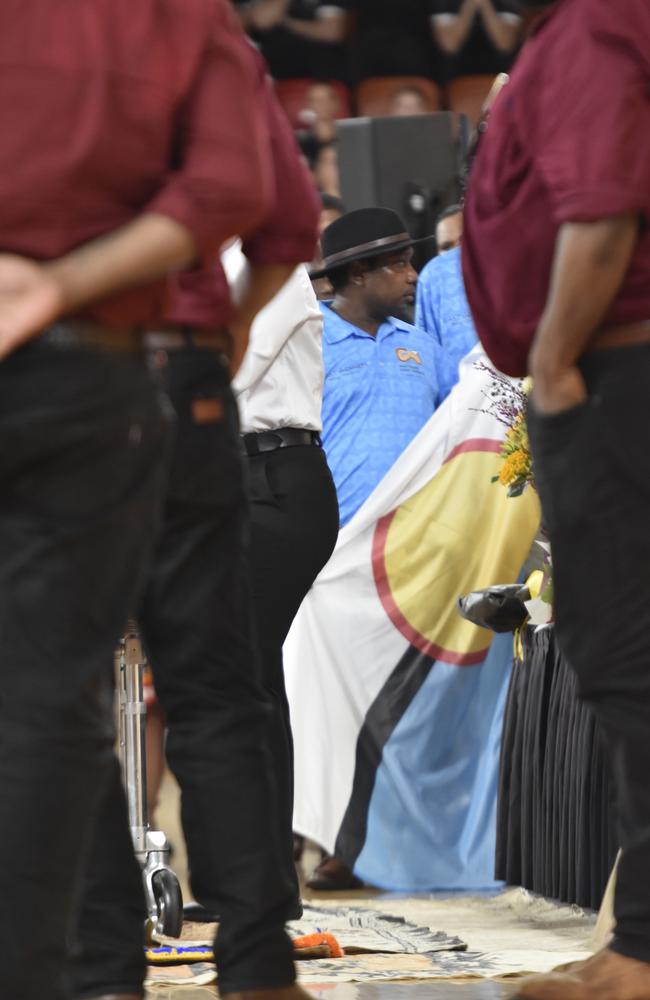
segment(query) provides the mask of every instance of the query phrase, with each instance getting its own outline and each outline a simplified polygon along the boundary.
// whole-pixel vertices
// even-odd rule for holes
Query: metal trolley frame
[[[183,903],[179,880],[169,864],[170,846],[164,833],[150,829],[147,804],[145,723],[146,717],[143,677],[146,662],[136,624],[131,620],[117,650],[118,677],[117,704],[119,727],[119,754],[127,800],[129,821],[136,856],[141,866],[150,932],[173,937],[180,936],[183,920]]]

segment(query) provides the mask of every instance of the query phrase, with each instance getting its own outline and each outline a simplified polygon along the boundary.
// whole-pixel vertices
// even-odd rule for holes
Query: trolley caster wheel
[[[157,918],[155,928],[158,934],[176,938],[180,936],[183,924],[183,905],[181,889],[175,873],[170,869],[160,869],[151,875],[151,882],[157,913]]]

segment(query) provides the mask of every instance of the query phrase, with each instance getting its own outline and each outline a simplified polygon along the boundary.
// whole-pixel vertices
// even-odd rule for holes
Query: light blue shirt
[[[438,373],[439,347],[427,333],[395,318],[388,319],[373,336],[342,319],[325,304],[320,303],[324,318],[323,359],[325,376],[322,413],[323,427],[322,440],[337,491],[342,526],[350,520],[432,414],[440,400]]]
[[[458,380],[458,363],[476,344],[478,339],[465,292],[461,266],[461,248],[455,248],[428,261],[419,276],[416,292],[416,325],[430,333],[442,349],[443,363],[440,370],[441,396],[444,399]]]

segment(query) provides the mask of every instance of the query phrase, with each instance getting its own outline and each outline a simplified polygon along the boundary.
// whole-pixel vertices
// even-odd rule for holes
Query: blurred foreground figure
[[[292,764],[289,751],[282,682],[275,656],[267,655],[271,631],[278,628],[277,615],[268,626],[264,618],[255,643],[246,544],[250,529],[236,405],[229,383],[228,354],[237,368],[254,317],[294,273],[296,262],[313,254],[317,229],[318,203],[284,113],[277,103],[262,59],[248,47],[249,58],[257,60],[256,102],[269,137],[276,195],[270,211],[242,244],[247,265],[241,280],[238,313],[232,320],[228,285],[220,263],[179,273],[170,283],[165,327],[145,338],[176,416],[176,431],[159,539],[137,615],[167,725],[166,756],[181,788],[183,825],[195,898],[204,907],[204,916],[220,921],[215,950],[221,995],[255,990],[256,1000],[295,1000],[302,994],[295,985],[291,946],[283,923],[302,914],[291,832]],[[72,982],[74,997],[106,996],[138,988],[142,960],[142,919],[135,890],[125,881],[133,848],[116,837],[110,819],[122,790],[115,784],[104,801],[86,874]],[[262,337],[264,358],[256,372],[271,381],[266,337]],[[276,598],[283,581],[271,581]],[[286,386],[282,383],[280,408],[286,401]]]
[[[168,272],[195,264],[210,265],[224,240],[258,226],[272,207],[273,180],[265,122],[259,116],[249,50],[223,0],[141,0],[135,9],[127,0],[98,0],[77,17],[45,0],[9,0],[0,9],[1,135],[0,342],[0,469],[3,485],[0,519],[0,733],[0,848],[4,860],[0,882],[6,905],[0,927],[9,950],[0,975],[1,995],[14,1000],[64,1000],[71,994],[66,955],[80,878],[98,812],[105,810],[107,835],[122,847],[125,863],[111,887],[114,898],[132,907],[137,962],[132,980],[85,991],[85,997],[142,997],[142,886],[132,851],[113,747],[112,702],[113,648],[147,576],[165,482],[167,422],[146,363],[142,335],[162,329],[168,317]],[[282,899],[291,897],[291,887],[267,865],[268,878],[259,874],[259,910],[249,911],[233,896],[219,941],[222,993],[277,987],[276,996],[295,989],[291,946],[283,931]],[[239,797],[250,799],[263,831],[273,805],[273,784],[262,738],[269,706],[254,678],[251,686],[249,743],[235,752]],[[256,863],[259,838],[247,847],[232,828],[224,837],[233,879]],[[218,400],[212,393],[196,411],[193,441],[212,433]],[[203,818],[215,793],[198,792]],[[263,969],[249,961],[251,948],[266,961]],[[182,460],[192,466],[191,447]]]
[[[613,773],[622,856],[615,899],[616,933],[609,947],[577,969],[532,978],[519,987],[518,996],[532,1000],[650,1000],[650,788],[646,774],[650,734],[650,672],[648,668],[648,594],[650,590],[650,467],[644,433],[650,418],[650,34],[650,9],[644,0],[560,0],[541,18],[508,83],[496,100],[473,167],[466,204],[463,255],[467,290],[480,337],[495,365],[511,375],[533,374],[534,389],[529,422],[537,484],[552,545],[558,642],[577,675],[579,690],[600,723]]]

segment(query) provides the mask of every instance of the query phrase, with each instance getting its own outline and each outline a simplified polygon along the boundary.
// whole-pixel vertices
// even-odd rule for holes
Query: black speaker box
[[[403,218],[411,235],[416,238],[433,234],[437,217],[443,209],[459,200],[461,190],[460,169],[463,154],[462,125],[459,133],[458,122],[452,113],[443,112],[417,116],[344,119],[338,123],[338,156],[342,199],[347,211],[368,207],[380,206],[393,209]],[[424,260],[433,254],[433,243],[424,253]]]

